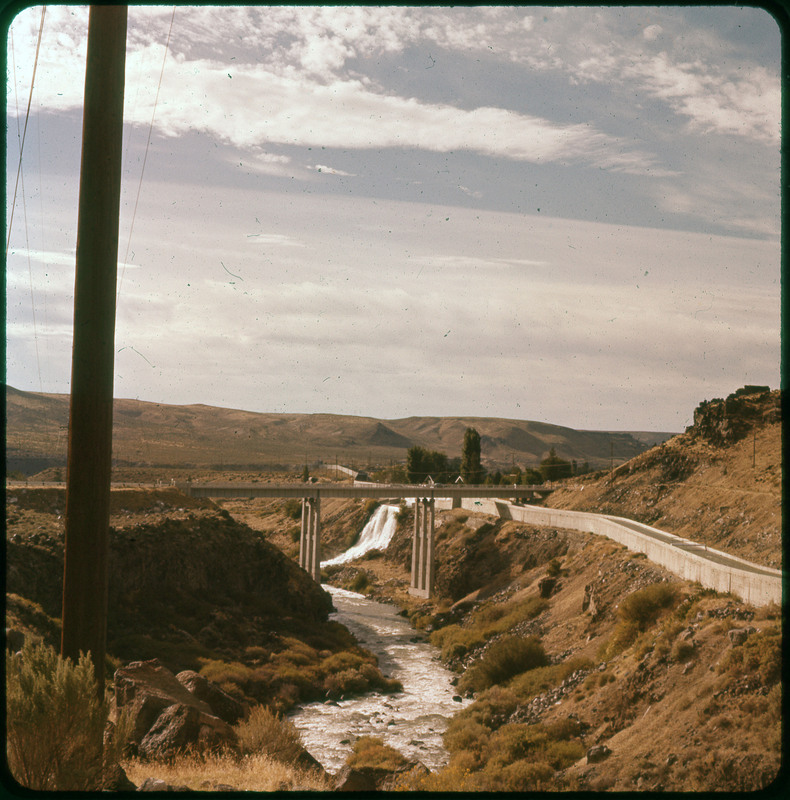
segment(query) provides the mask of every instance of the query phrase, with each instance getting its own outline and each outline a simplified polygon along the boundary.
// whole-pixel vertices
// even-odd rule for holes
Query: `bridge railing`
[[[548,496],[554,489],[544,485],[505,486],[475,485],[431,485],[357,483],[353,485],[343,484],[270,484],[229,482],[225,483],[181,483],[178,488],[195,497],[250,497],[291,498],[319,497],[328,498],[444,498],[454,499],[475,497],[492,498],[524,498]]]

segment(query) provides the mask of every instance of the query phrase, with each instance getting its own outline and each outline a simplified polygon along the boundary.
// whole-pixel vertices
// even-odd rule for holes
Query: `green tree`
[[[482,482],[481,456],[481,442],[479,433],[472,427],[466,429],[464,436],[461,461],[461,476],[466,483],[474,484],[478,484]]]
[[[407,452],[407,459],[406,470],[409,483],[422,483],[430,476],[437,483],[447,482],[449,474],[449,461],[446,455],[437,451],[430,451],[419,446],[412,446]]]
[[[572,463],[557,456],[555,449],[552,446],[548,457],[541,461],[540,466],[540,472],[544,481],[552,481],[572,476]]]
[[[309,472],[308,467],[309,466],[305,465],[302,474],[302,481],[304,482],[308,482],[309,480]]]
[[[427,452],[424,448],[416,445],[408,449],[407,453],[406,472],[409,483],[418,483],[425,479],[427,473],[425,470],[425,463]]]
[[[524,470],[522,482],[525,485],[538,485],[543,483],[543,477],[540,471],[532,468],[527,468]]]

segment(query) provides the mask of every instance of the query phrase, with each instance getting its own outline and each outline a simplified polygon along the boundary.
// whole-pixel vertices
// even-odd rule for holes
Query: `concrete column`
[[[421,551],[420,532],[420,502],[418,497],[414,504],[414,522],[411,573],[411,588],[416,590],[419,586],[419,576],[420,572],[419,568]]]
[[[417,498],[414,505],[415,513],[410,593],[418,597],[428,598],[432,589],[433,579],[433,541],[434,519],[434,500],[426,498]]]
[[[424,497],[421,501],[422,508],[421,519],[421,531],[420,540],[421,544],[420,561],[420,571],[418,588],[423,591],[426,587],[428,560],[428,549],[427,545],[428,537],[428,500]]]
[[[320,584],[320,562],[321,558],[320,535],[320,497],[316,496],[312,501],[313,511],[313,530],[312,553],[312,567],[311,574],[316,581]]]
[[[427,510],[428,511],[426,523],[426,566],[424,583],[423,587],[429,598],[433,591],[434,573],[434,535],[435,513],[435,502],[433,498],[426,500]]]
[[[302,498],[301,530],[300,535],[299,564],[301,568],[306,569],[307,557],[307,531],[309,523],[307,517],[309,512],[306,498]]]

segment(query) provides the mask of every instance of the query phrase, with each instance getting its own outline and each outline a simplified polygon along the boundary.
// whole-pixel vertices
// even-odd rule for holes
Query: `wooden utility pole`
[[[115,312],[122,149],[123,108],[127,17],[127,6],[91,6],[89,17],[77,239],[65,536],[65,552],[61,654],[76,661],[81,653],[90,653],[100,691],[103,696],[107,614],[109,511],[111,469]]]

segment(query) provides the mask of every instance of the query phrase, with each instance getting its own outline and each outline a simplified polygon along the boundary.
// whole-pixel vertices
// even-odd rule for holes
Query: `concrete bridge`
[[[320,507],[322,498],[369,498],[394,501],[414,497],[414,526],[412,552],[410,593],[417,597],[430,598],[434,581],[434,526],[436,498],[450,502],[452,508],[460,508],[464,498],[484,499],[488,498],[505,499],[509,498],[542,499],[553,491],[552,487],[538,486],[441,485],[381,484],[370,483],[340,484],[267,484],[234,482],[230,483],[180,484],[179,488],[194,497],[225,498],[300,498],[302,502],[299,565],[320,583],[321,548],[320,543]]]

